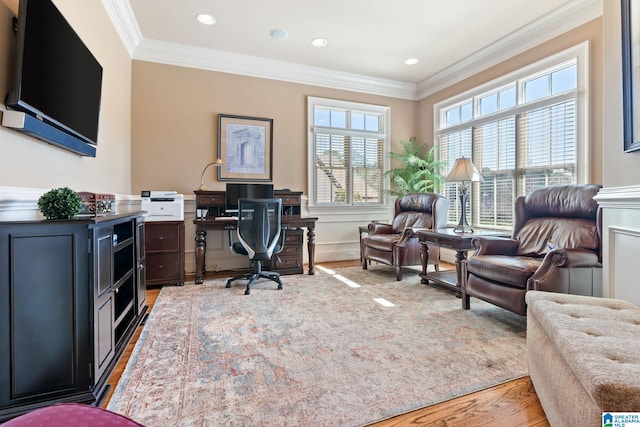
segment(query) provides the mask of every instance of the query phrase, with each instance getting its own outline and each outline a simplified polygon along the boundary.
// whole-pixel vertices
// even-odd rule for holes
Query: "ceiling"
[[[420,87],[449,71],[453,72],[471,59],[487,64],[509,50],[524,50],[529,42],[539,43],[542,37],[548,39],[596,17],[602,13],[602,0],[337,0],[226,0],[101,0],[134,58],[257,76],[296,81],[306,76],[337,75],[347,84],[385,86],[390,90],[415,92],[404,97],[417,97]],[[201,12],[215,16],[216,24],[208,26],[198,23],[195,16]],[[287,30],[288,38],[280,40],[271,37],[270,32],[275,29]],[[320,49],[309,43],[315,37],[327,38],[328,44]],[[420,61],[414,65],[405,65],[404,60],[414,57]]]

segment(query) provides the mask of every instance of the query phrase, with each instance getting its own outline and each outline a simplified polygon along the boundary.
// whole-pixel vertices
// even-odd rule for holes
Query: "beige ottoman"
[[[530,291],[526,293],[527,311],[527,354],[529,374],[546,415],[552,426],[572,427],[602,426],[602,412],[640,412],[640,308],[630,303],[620,300],[536,291]]]

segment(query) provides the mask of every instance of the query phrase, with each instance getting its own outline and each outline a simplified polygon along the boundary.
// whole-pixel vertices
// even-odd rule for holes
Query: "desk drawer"
[[[282,251],[278,254],[281,257],[285,257],[289,255],[297,255],[301,253],[301,245],[297,244],[285,244],[285,246]]]
[[[282,199],[282,204],[283,206],[288,205],[294,205],[299,206],[301,203],[301,196],[299,195],[289,195],[280,197],[278,197]]]
[[[286,230],[285,235],[285,246],[295,244],[302,244],[303,240],[303,234],[302,230]]]
[[[274,257],[274,262],[275,270],[280,271],[278,270],[297,269],[302,269],[302,259],[299,255],[289,256],[285,255],[281,252],[278,256],[278,258]]]
[[[179,257],[177,253],[148,253],[146,256],[146,265],[147,269],[146,274],[147,281],[162,280],[166,280],[168,281],[181,279],[179,270],[180,266]]]
[[[224,194],[219,195],[197,195],[197,206],[205,205],[209,205],[224,206],[225,200]]]
[[[146,251],[151,251],[176,250],[179,246],[180,230],[181,224],[166,224],[156,223],[151,225],[147,224],[148,231],[146,237]]]

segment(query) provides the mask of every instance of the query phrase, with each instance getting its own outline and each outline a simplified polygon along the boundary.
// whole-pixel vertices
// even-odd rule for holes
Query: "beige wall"
[[[614,187],[634,185],[640,184],[640,151],[629,153],[623,151],[622,85],[621,26],[620,1],[604,1],[603,30],[604,35],[603,80],[604,85],[603,108],[603,138],[604,142],[603,159],[603,183],[605,187]]]
[[[103,67],[103,81],[100,126],[98,138],[97,156],[93,158],[79,156],[63,149],[55,147],[9,129],[0,127],[0,186],[41,188],[46,189],[62,186],[68,186],[78,191],[86,191],[129,194],[131,185],[131,113],[130,109],[131,91],[131,60],[99,0],[55,0],[54,2]],[[14,67],[15,36],[11,28],[11,17],[15,14],[10,10],[15,8],[15,0],[4,0],[0,5],[0,100],[10,90],[11,74]]]
[[[434,104],[516,70],[587,40],[590,42],[590,72],[591,76],[590,99],[591,114],[590,119],[590,136],[591,158],[590,179],[591,183],[602,183],[603,168],[602,163],[602,62],[603,48],[602,19],[599,18],[501,63],[421,100],[418,109],[418,114],[420,118],[418,135],[425,141],[432,142],[433,138],[433,110]]]
[[[162,190],[174,190],[189,196],[199,185],[202,168],[217,157],[217,115],[221,113],[273,119],[273,183],[276,188],[289,188],[307,193],[307,131],[306,108],[307,96],[324,97],[391,106],[391,135],[393,144],[416,134],[416,102],[290,83],[140,61],[134,61],[132,84],[132,189],[135,194],[143,189]],[[210,168],[205,175],[205,184],[214,190],[223,190],[225,183],[216,181],[214,168]]]

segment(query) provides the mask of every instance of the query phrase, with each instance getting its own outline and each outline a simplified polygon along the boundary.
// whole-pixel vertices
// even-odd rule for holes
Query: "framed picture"
[[[249,182],[262,181],[272,181],[273,119],[218,114],[218,152],[224,163],[222,167],[218,168],[218,181],[245,181]]]
[[[640,150],[640,2],[636,0],[621,0],[622,10],[622,55],[623,61],[622,65],[623,87],[623,108],[624,152]]]

